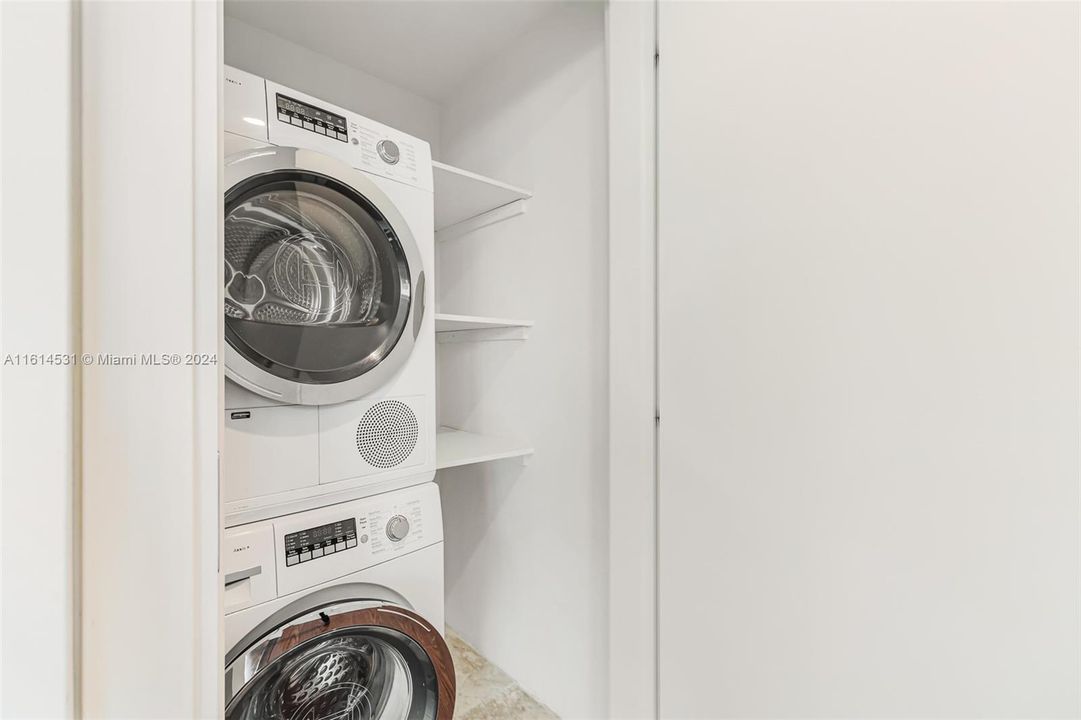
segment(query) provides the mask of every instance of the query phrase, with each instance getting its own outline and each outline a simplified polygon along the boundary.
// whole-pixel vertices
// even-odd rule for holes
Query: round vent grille
[[[418,436],[418,424],[416,416],[409,406],[397,400],[385,400],[374,404],[364,415],[357,426],[356,439],[357,447],[363,459],[371,466],[381,468],[391,468],[403,462],[414,450]]]

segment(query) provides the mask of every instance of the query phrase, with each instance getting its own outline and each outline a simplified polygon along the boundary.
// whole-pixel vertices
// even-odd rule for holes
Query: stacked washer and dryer
[[[224,259],[226,362],[225,444],[223,452],[226,718],[252,720],[299,718],[451,718],[455,689],[453,665],[443,637],[443,545],[441,509],[435,475],[435,350],[432,270],[434,266],[433,179],[429,144],[354,113],[240,70],[225,68]]]

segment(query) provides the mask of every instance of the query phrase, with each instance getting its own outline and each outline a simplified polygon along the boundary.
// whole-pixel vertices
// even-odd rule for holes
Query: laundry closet
[[[599,717],[607,714],[608,420],[608,174],[604,4],[599,2],[296,2],[226,2],[225,8],[226,333],[235,333],[233,367],[250,364],[252,373],[231,374],[226,391],[223,493],[226,527],[226,583],[226,609],[252,615],[239,630],[226,625],[226,649],[270,620],[256,600],[274,597],[271,556],[260,561],[251,547],[288,554],[278,562],[277,595],[284,599],[282,571],[319,578],[345,574],[354,546],[371,554],[371,572],[390,576],[400,554],[414,563],[401,571],[421,598],[418,622],[444,623],[540,702],[562,717]],[[230,249],[230,222],[236,238],[262,222],[276,200],[251,183],[281,168],[281,147],[304,145],[369,158],[375,180],[348,214],[371,236],[418,221],[430,224],[431,238],[387,234],[386,259],[370,261],[385,278],[374,298],[316,296],[336,309],[315,330],[275,326],[274,331],[314,337],[328,356],[352,340],[345,329],[358,318],[389,331],[364,352],[383,361],[344,380],[314,367],[308,390],[283,377],[300,360],[249,322],[260,313],[289,313],[287,300],[272,308],[250,298],[305,290],[303,274],[288,275],[304,248],[290,245],[276,287],[251,287],[257,271]],[[442,529],[442,598],[430,597],[439,561],[417,535]],[[303,222],[316,221],[334,180],[314,182]],[[334,174],[300,150],[284,160],[320,178]],[[332,277],[351,261],[348,252],[319,266]],[[326,388],[353,383],[347,402]],[[249,102],[252,112],[231,112],[230,103]],[[236,153],[249,153],[243,168],[229,162]],[[269,387],[276,402],[267,402],[257,389]],[[338,457],[345,446],[364,460]],[[371,391],[389,399],[364,401]]]

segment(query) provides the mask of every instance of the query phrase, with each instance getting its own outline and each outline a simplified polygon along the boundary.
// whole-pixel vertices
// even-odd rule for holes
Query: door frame
[[[651,718],[657,716],[656,531],[656,433],[658,418],[656,390],[656,109],[656,0],[625,2],[611,0],[606,7],[606,45],[608,78],[609,308],[609,718]]]
[[[170,683],[192,717],[220,717],[222,696],[219,549],[220,533],[218,466],[223,381],[220,364],[211,372],[192,372],[182,393],[170,398],[178,407],[158,407],[146,417],[114,398],[146,392],[135,375],[86,373],[81,424],[88,429],[82,459],[83,497],[73,522],[89,521],[74,563],[93,570],[75,581],[76,602],[92,609],[93,629],[76,625],[74,681],[87,715],[145,714],[157,687]],[[82,349],[112,351],[107,342],[132,331],[132,321],[123,312],[123,294],[110,293],[138,263],[136,258],[111,251],[137,228],[111,224],[110,209],[137,185],[134,174],[122,180],[96,149],[122,143],[169,143],[187,161],[176,170],[190,177],[191,193],[177,214],[187,214],[186,266],[162,271],[190,278],[190,302],[173,303],[187,320],[172,326],[171,339],[193,352],[221,352],[221,251],[222,181],[220,169],[222,26],[222,1],[182,3],[190,17],[186,22],[157,24],[151,37],[131,20],[139,4],[85,3],[73,39],[85,106],[82,119],[82,196],[92,203],[81,227],[86,244],[82,278],[73,278],[73,288],[83,296]],[[607,46],[609,87],[610,531],[609,709],[612,717],[656,717],[655,349],[655,2],[610,2],[607,7]],[[184,502],[160,504],[148,498],[132,513],[116,513],[116,502],[146,482],[124,451],[146,460],[163,446],[177,444],[177,435],[160,435],[156,443],[132,445],[146,440],[145,425],[179,408],[181,421],[168,424],[190,450],[190,464],[153,480],[180,479]],[[140,653],[130,611],[134,597],[147,613],[147,599],[180,615],[189,611],[195,636],[172,648],[172,667],[142,662],[140,675],[151,684],[133,694],[128,651]],[[105,123],[106,113],[146,112],[121,85],[134,79],[141,84],[173,83],[178,90],[160,112],[187,114],[183,135],[166,137],[162,124]],[[105,538],[142,538],[163,561],[140,566],[111,551]],[[190,48],[179,60],[151,51],[148,38]],[[148,60],[137,68],[122,60],[127,52]],[[103,90],[112,92],[108,107],[92,101]],[[114,523],[104,538],[93,533],[107,521]],[[145,532],[163,524],[171,527],[168,535]],[[165,72],[181,69],[184,84]],[[175,572],[178,557],[191,572]],[[158,12],[177,5],[152,4]],[[182,680],[172,670],[186,667]]]
[[[81,715],[89,717],[154,717],[220,718],[222,714],[222,586],[219,565],[221,534],[218,470],[223,406],[222,339],[222,249],[221,96],[223,5],[221,0],[183,0],[170,3],[82,3],[78,38],[81,85],[82,230],[81,271],[82,361],[81,532],[81,646],[77,648],[77,689],[81,694]],[[101,362],[106,355],[120,358],[119,364]]]
[[[2,641],[0,684],[0,717],[73,717],[79,714],[76,680],[78,645],[79,435],[80,369],[71,359],[79,353],[79,83],[78,67],[79,3],[74,0],[47,2],[0,2],[0,21],[3,75],[2,171],[2,306],[2,369],[0,373],[2,469],[0,581],[0,637]]]

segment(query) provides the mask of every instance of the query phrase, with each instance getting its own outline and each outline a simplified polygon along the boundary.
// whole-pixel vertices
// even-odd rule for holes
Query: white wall
[[[437,156],[439,145],[439,107],[435,102],[409,92],[360,70],[343,64],[322,54],[230,17],[225,18],[225,60],[227,64],[303,91],[428,141]],[[357,42],[364,42],[362,33]]]
[[[77,23],[71,2],[0,2],[3,104],[2,165],[2,342],[0,363],[7,354],[70,353],[78,351],[78,78],[75,58]],[[0,716],[12,718],[60,718],[74,715],[75,617],[76,470],[78,465],[78,370],[72,365],[40,365],[32,367],[4,364],[0,381],[2,396],[2,581]]]
[[[1075,3],[662,3],[660,9],[660,707],[664,717],[1077,717],[1081,712],[1081,515],[1079,511],[1079,6]]]
[[[563,718],[604,717],[607,711],[607,326],[606,109],[603,5],[580,4],[555,11],[506,53],[477,71],[473,84],[445,107],[441,134],[445,161],[534,190],[527,214],[438,246],[437,297],[441,311],[529,318],[537,322],[527,341],[440,345],[440,421],[459,428],[529,438],[537,452],[527,467],[512,460],[440,472],[446,532],[448,623]]]

